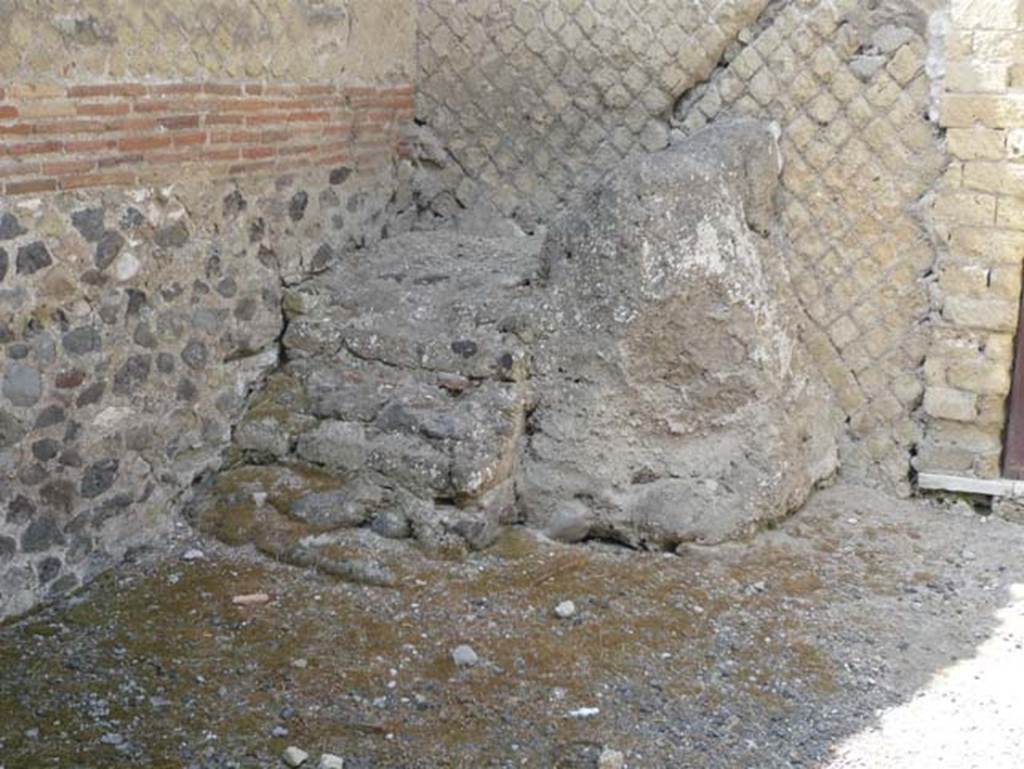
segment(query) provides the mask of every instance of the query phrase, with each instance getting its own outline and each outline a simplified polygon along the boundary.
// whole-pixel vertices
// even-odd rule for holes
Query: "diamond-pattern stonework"
[[[448,141],[452,152],[470,175],[486,184],[504,210],[526,221],[544,217],[563,202],[567,194],[635,149],[660,150],[669,141],[667,119],[678,96],[708,76],[728,45],[765,9],[766,0],[473,0],[420,0],[418,109],[420,116]]]
[[[838,396],[850,424],[842,465],[853,478],[883,478],[905,490],[912,453],[920,438],[921,368],[928,342],[923,323],[929,316],[927,276],[937,252],[918,213],[946,163],[937,131],[929,119],[930,81],[927,71],[926,18],[910,3],[869,9],[852,0],[793,0],[779,3],[747,2],[558,0],[551,2],[420,0],[418,114],[444,138],[463,169],[493,193],[502,209],[523,221],[550,220],[567,197],[621,157],[636,151],[659,149],[673,139],[670,129],[689,134],[718,118],[743,115],[772,120],[779,126],[785,164],[783,218],[793,245],[791,279],[808,316],[807,342]]]
[[[928,287],[923,278],[933,265],[935,248],[920,220],[921,202],[937,182],[946,161],[935,128],[928,118],[930,81],[925,69],[927,50],[920,26],[895,26],[857,11],[857,2],[790,3],[728,65],[681,103],[677,118],[687,133],[730,114],[770,118],[780,126],[784,164],[784,221],[793,246],[791,277],[810,319],[806,338],[848,417],[849,433],[843,457],[844,472],[855,477],[881,477],[906,489],[910,455],[922,432],[916,414],[921,397],[920,369],[927,349]]]
[[[58,82],[99,80],[216,78],[220,79],[335,80],[342,76],[366,80],[411,78],[415,18],[400,4],[366,0],[184,0],[147,2],[96,0],[7,0],[0,4],[0,79],[10,82]]]

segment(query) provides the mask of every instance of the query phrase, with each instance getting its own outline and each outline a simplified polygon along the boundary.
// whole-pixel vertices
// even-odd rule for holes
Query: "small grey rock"
[[[305,763],[309,759],[309,754],[295,746],[289,746],[283,751],[282,758],[286,765],[295,769]]]
[[[459,645],[452,651],[452,659],[457,667],[471,667],[479,664],[479,657],[470,645]]]
[[[329,753],[325,753],[319,758],[318,769],[344,769],[345,763],[342,757]]]
[[[576,615],[576,606],[570,599],[559,603],[554,610],[554,614],[560,619],[566,620],[570,619]]]

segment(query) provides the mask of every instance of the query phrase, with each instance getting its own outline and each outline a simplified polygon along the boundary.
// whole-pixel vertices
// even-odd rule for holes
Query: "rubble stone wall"
[[[0,617],[26,610],[41,598],[69,590],[132,549],[159,540],[173,523],[172,509],[197,476],[217,464],[248,394],[277,363],[284,287],[324,268],[346,249],[379,239],[387,226],[387,207],[395,190],[401,126],[412,117],[415,7],[411,0],[100,1],[64,2],[0,1],[0,431]]]

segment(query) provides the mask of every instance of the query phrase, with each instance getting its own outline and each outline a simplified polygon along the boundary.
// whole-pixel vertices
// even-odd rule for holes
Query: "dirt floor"
[[[841,741],[876,723],[881,709],[907,702],[938,672],[973,653],[992,632],[1014,583],[1024,582],[1024,527],[974,514],[964,505],[898,501],[861,489],[841,486],[818,493],[799,515],[748,543],[669,554],[635,553],[609,545],[561,546],[513,529],[490,551],[459,561],[431,560],[400,543],[381,544],[381,558],[401,577],[397,588],[358,586],[184,534],[169,556],[145,555],[60,604],[0,628],[0,766],[10,769],[45,767],[279,767],[283,749],[293,744],[310,753],[309,768],[325,751],[345,757],[345,767],[595,767],[602,750],[622,751],[628,767],[746,768],[823,766]],[[266,591],[271,602],[246,608],[232,605],[233,595]],[[480,658],[474,666],[456,667],[451,652],[467,643]],[[559,619],[553,608],[566,599],[575,603],[575,615]],[[180,556],[187,548],[200,547],[206,557],[188,562]]]

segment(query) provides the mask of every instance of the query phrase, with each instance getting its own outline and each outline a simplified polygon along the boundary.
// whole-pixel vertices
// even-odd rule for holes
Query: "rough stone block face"
[[[402,124],[412,118],[413,2],[311,0],[226,2],[64,3],[47,1],[5,7],[0,33],[0,384],[0,540],[17,544],[0,556],[0,617],[26,610],[43,598],[68,591],[119,559],[130,547],[154,542],[167,532],[182,493],[198,475],[217,467],[251,388],[277,365],[284,287],[325,268],[348,249],[377,241],[387,228],[388,204],[396,188]]]
[[[955,472],[984,477],[997,476],[1013,358],[1012,340],[1018,324],[1024,232],[1019,200],[1024,193],[1024,166],[1020,165],[1016,137],[1024,124],[1024,103],[1012,84],[1012,70],[1022,51],[1024,20],[1017,0],[953,0],[947,70],[953,75],[945,80],[939,120],[946,126],[951,171],[937,193],[931,212],[937,233],[947,247],[940,252],[938,289],[933,296],[933,337],[925,364],[930,385],[925,399],[926,427],[916,464],[919,470]],[[977,415],[966,420],[968,395],[976,395]],[[949,420],[962,424],[955,430]]]
[[[193,518],[208,532],[249,543],[289,561],[321,563],[332,540],[303,538],[321,526],[336,538],[352,528],[405,532],[430,548],[483,547],[493,542],[502,523],[525,522],[561,539],[611,538],[639,547],[669,548],[685,541],[714,543],[738,537],[799,507],[814,485],[835,472],[840,414],[798,337],[803,316],[786,283],[785,238],[776,230],[779,151],[767,126],[750,120],[712,126],[681,145],[616,167],[544,239],[524,236],[482,238],[450,232],[413,233],[387,239],[371,251],[348,255],[325,274],[294,288],[288,298],[287,363],[256,396],[236,433],[233,466],[210,482],[191,504]],[[316,477],[316,493],[297,501],[282,477]]]
[[[738,2],[725,6],[693,0],[664,3],[625,1],[595,12],[588,4],[491,1],[468,4],[421,0],[419,115],[437,131],[471,177],[494,194],[500,207],[525,221],[552,221],[564,202],[621,156],[659,145],[651,125],[668,126],[672,142],[726,117],[755,116],[778,124],[783,158],[783,219],[793,247],[788,269],[798,300],[814,323],[803,334],[850,420],[851,434],[843,443],[843,468],[851,477],[876,479],[906,491],[911,450],[921,433],[920,395],[904,399],[906,376],[917,377],[928,345],[927,318],[932,310],[925,276],[933,269],[937,249],[918,212],[927,193],[939,184],[946,164],[939,129],[926,118],[931,107],[927,18],[896,2],[873,9],[856,2]],[[946,225],[989,226],[995,219],[1000,192],[973,188],[968,206],[942,202]],[[1006,30],[972,29],[964,45],[973,46],[975,34],[989,47],[1010,50],[1015,45]],[[976,159],[1000,158],[1005,138],[995,125],[974,150]],[[542,101],[553,85],[570,99],[559,112]],[[980,127],[971,108],[958,138],[962,146]],[[558,9],[552,15],[514,13],[520,7]],[[507,46],[484,44],[492,38]]]
[[[849,420],[849,434],[842,443],[842,468],[851,477],[876,480],[906,491],[910,452],[921,436],[921,361],[926,349],[930,296],[924,277],[934,268],[935,246],[916,212],[920,200],[940,182],[944,159],[937,128],[928,121],[930,81],[927,72],[926,18],[905,16],[902,24],[892,24],[883,7],[871,13],[862,3],[786,3],[744,35],[750,42],[737,54],[728,55],[705,89],[709,92],[721,82],[740,83],[731,99],[702,114],[706,121],[745,113],[771,119],[780,126],[783,159],[783,218],[793,247],[788,265],[796,296],[814,324],[803,332],[812,356],[828,380]],[[957,201],[943,201],[939,214],[952,226],[995,223],[997,195],[980,190]],[[768,96],[747,61],[749,50],[756,51],[781,86]],[[694,105],[703,105],[703,86],[681,100],[675,114],[684,132],[691,130]],[[970,275],[950,275],[947,279],[969,282]]]

